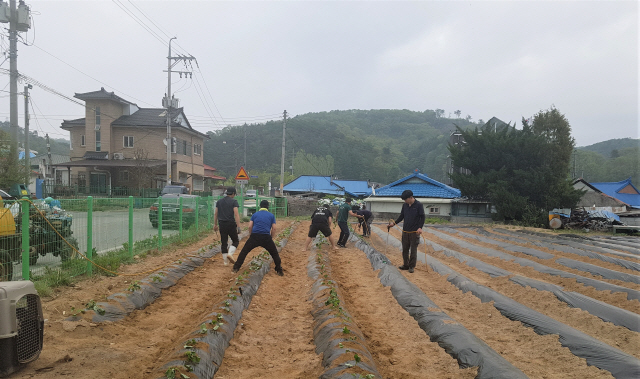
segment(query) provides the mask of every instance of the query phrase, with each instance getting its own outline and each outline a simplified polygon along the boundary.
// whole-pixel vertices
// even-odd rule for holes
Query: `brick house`
[[[114,195],[131,193],[130,189],[151,188],[162,188],[166,183],[166,108],[140,108],[135,104],[101,88],[98,92],[76,93],[74,97],[85,102],[85,117],[72,120],[64,120],[60,128],[70,132],[71,149],[69,162],[60,163],[55,166],[67,168],[72,185],[77,185],[81,193],[91,194]],[[194,190],[204,190],[203,142],[208,136],[192,128],[182,108],[173,108],[171,113],[172,125],[172,158],[171,162],[172,182],[181,183]]]

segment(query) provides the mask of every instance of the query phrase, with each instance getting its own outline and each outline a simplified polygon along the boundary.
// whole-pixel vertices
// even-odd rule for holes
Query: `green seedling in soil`
[[[206,334],[208,332],[208,328],[207,328],[206,324],[202,324],[199,331],[202,334]]]
[[[188,351],[184,353],[186,357],[188,362],[191,362],[197,364],[199,363],[201,358],[194,352],[190,351]]]
[[[355,359],[356,363],[360,363],[361,361],[361,359],[357,353],[354,353],[354,361]]]
[[[184,346],[185,349],[192,348],[194,348],[196,344],[197,343],[195,339],[191,339],[187,341]]]
[[[349,368],[353,367],[354,365],[350,363],[345,363],[345,366]]]
[[[92,310],[99,314],[99,315],[103,315],[107,312],[102,307],[98,306],[95,300],[91,299],[85,306],[87,310]]]
[[[345,326],[343,329],[343,334],[349,334],[352,332]]]
[[[85,312],[85,310],[84,309],[80,310],[81,309],[76,309],[76,308],[72,306],[70,312],[72,316],[77,316],[77,315],[82,313],[83,315]]]
[[[230,304],[229,300],[225,300],[224,304],[225,304],[226,307],[230,307],[231,303]]]
[[[226,312],[230,312],[230,308],[226,306],[224,306],[222,307],[220,308],[226,311]]]
[[[141,288],[138,281],[135,281],[131,283],[127,289],[128,291],[133,292],[140,289]]]
[[[160,277],[161,276],[156,275],[152,276],[152,281],[155,282],[162,282],[162,278]]]
[[[189,376],[185,374],[180,372],[180,368],[178,367],[171,367],[165,371],[165,377],[168,379],[174,379],[178,378],[183,379],[187,379],[191,378]]]
[[[188,364],[185,364],[183,365],[187,372],[192,372],[193,370],[193,366]]]
[[[343,343],[339,343],[338,347],[340,348],[344,348],[344,347]]]

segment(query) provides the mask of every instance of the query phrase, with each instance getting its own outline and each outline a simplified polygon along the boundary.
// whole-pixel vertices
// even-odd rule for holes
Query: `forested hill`
[[[588,146],[582,147],[578,147],[578,149],[586,150],[598,153],[608,158],[614,157],[613,158],[617,157],[622,149],[631,148],[640,146],[640,139],[625,138],[623,139],[613,139],[596,143]]]
[[[290,167],[293,161],[293,177],[304,174],[317,175],[333,175],[343,179],[357,179],[388,183],[408,174],[417,168],[436,180],[446,181],[446,168],[447,148],[450,134],[458,125],[463,128],[481,126],[481,122],[473,123],[467,119],[442,117],[444,112],[440,110],[419,112],[406,110],[347,110],[304,114],[288,119],[286,131],[286,158],[285,169],[288,173],[285,182],[292,177]],[[208,133],[211,139],[205,142],[204,157],[205,163],[215,167],[229,176],[244,162],[244,132],[246,127],[247,137],[246,161],[250,174],[272,174],[272,182],[278,182],[281,161],[282,121],[275,121],[262,124],[229,127],[219,131]]]
[[[45,136],[35,130],[31,130],[29,139],[30,149],[35,152],[36,150],[38,155],[47,153],[46,140]],[[68,156],[70,152],[69,145],[69,140],[64,138],[54,138],[50,137],[50,146],[52,154],[59,154]],[[20,127],[19,132],[18,139],[20,147],[24,147],[24,129]],[[0,122],[0,130],[10,133],[10,122]],[[69,135],[67,131],[61,131],[61,134]]]

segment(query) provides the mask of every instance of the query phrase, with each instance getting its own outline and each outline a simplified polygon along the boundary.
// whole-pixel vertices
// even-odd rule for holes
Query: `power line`
[[[153,36],[156,39],[165,46],[168,46],[168,43],[165,41],[163,39],[141,20],[131,11],[123,4],[121,3],[117,0],[113,0],[114,3],[120,8],[137,23]]]

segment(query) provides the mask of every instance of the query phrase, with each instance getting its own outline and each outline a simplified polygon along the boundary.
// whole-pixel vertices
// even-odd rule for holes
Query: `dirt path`
[[[562,347],[556,335],[539,336],[530,328],[523,326],[520,322],[512,321],[503,316],[489,303],[483,303],[470,293],[463,293],[456,287],[448,282],[445,277],[428,270],[426,265],[419,263],[414,274],[402,271],[404,275],[421,289],[437,304],[454,319],[459,322],[531,378],[612,378],[611,374],[592,366],[587,366],[586,361],[573,355],[569,349]],[[386,255],[394,265],[402,265],[401,251],[388,247]],[[384,251],[385,241],[375,234],[370,238],[373,245],[380,251]],[[399,232],[392,231],[392,235],[399,237]],[[425,245],[421,245],[423,251]],[[457,271],[459,266],[454,267]]]
[[[449,355],[436,343],[430,342],[429,338],[414,319],[398,304],[388,287],[383,287],[364,253],[349,243],[349,248],[330,253],[331,266],[334,280],[338,283],[348,310],[366,338],[368,346],[376,362],[377,368],[384,378],[474,378],[477,372],[477,368],[460,369],[456,360]]]
[[[308,277],[306,268],[308,253],[302,251],[308,230],[309,223],[301,223],[293,232],[281,254],[283,268],[285,273],[284,277],[277,276],[272,269],[265,277],[249,308],[243,314],[240,326],[236,331],[225,354],[224,359],[215,379],[269,378],[317,378],[322,372],[321,357],[315,353],[315,345],[313,339],[313,318],[311,314],[311,302],[307,301],[312,280]],[[262,249],[255,249],[248,257],[246,263],[254,255],[260,253]]]

